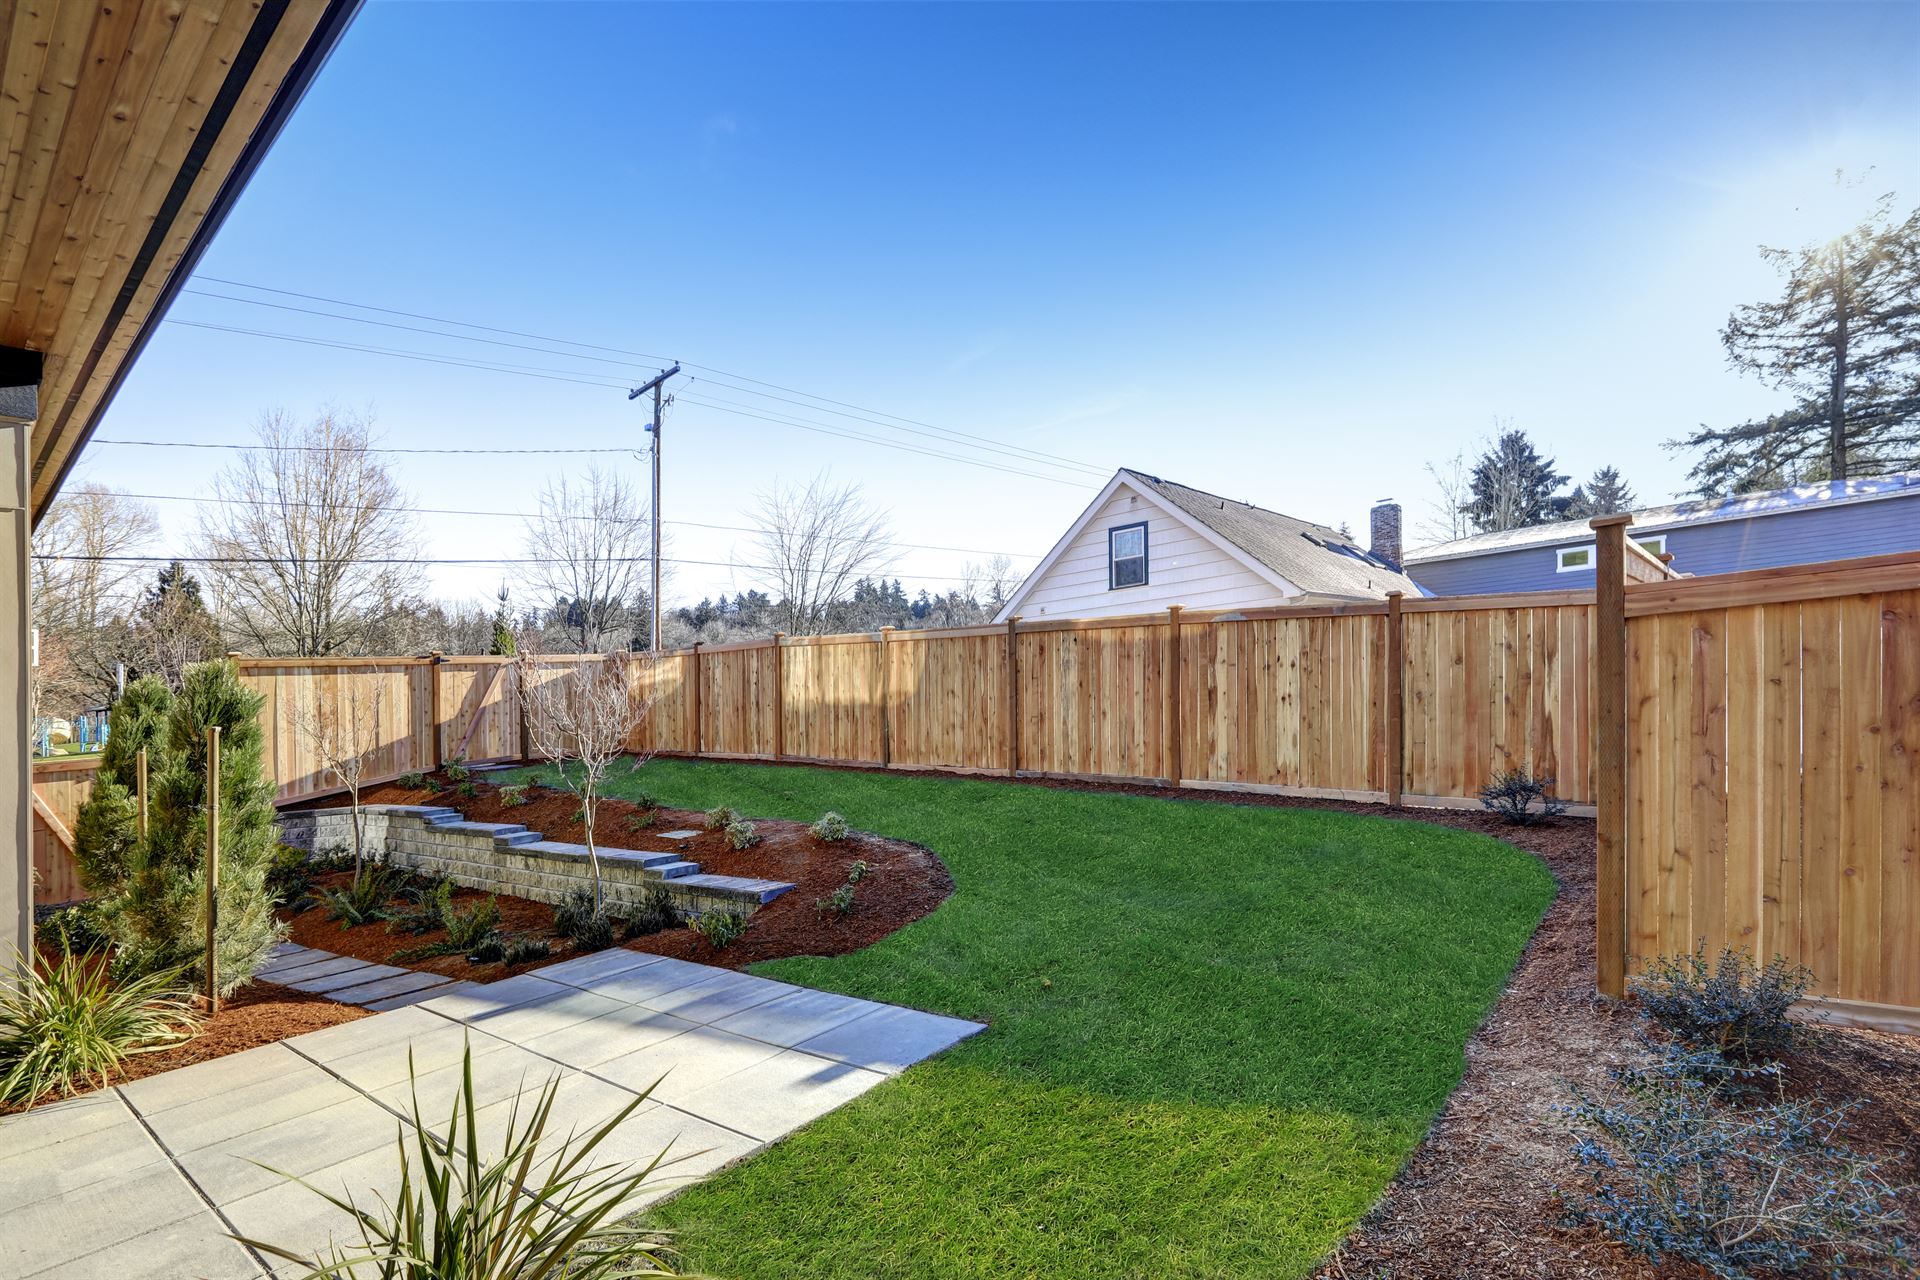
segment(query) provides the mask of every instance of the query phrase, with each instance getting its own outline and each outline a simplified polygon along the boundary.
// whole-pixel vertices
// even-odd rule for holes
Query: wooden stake
[[[207,815],[207,850],[205,874],[206,896],[205,991],[209,1013],[217,1013],[219,1008],[216,963],[216,939],[218,923],[218,899],[220,804],[221,727],[215,725],[207,729],[206,811]]]
[[[693,730],[692,753],[696,757],[702,754],[703,737],[702,726],[700,642],[695,642],[692,647],[692,714]]]
[[[1179,689],[1181,665],[1181,614],[1184,606],[1175,605],[1168,608],[1168,638],[1166,667],[1163,677],[1166,691],[1163,760],[1169,786],[1179,787],[1183,771],[1182,758]]]
[[[140,748],[136,756],[136,782],[137,828],[139,839],[144,842],[147,838],[149,829],[148,783],[148,749]]]
[[[1596,985],[1601,994],[1616,999],[1624,996],[1627,958],[1627,750],[1628,728],[1627,679],[1627,627],[1625,607],[1625,532],[1633,517],[1619,514],[1594,518],[1590,523],[1596,534],[1596,585],[1592,661],[1594,687],[1593,744],[1596,790]]]
[[[1404,771],[1404,669],[1403,592],[1393,591],[1388,593],[1385,699],[1385,769],[1387,804],[1398,807],[1403,803]]]
[[[890,640],[894,627],[886,626],[880,630],[880,666],[881,742],[880,763],[883,768],[891,766],[891,673]]]
[[[782,760],[784,753],[784,663],[782,642],[785,632],[776,631],[772,639],[774,666],[774,713],[773,755],[776,761]]]
[[[429,772],[437,772],[444,765],[444,745],[442,739],[440,711],[441,699],[441,686],[440,665],[445,659],[442,651],[432,651],[429,656],[429,704],[426,724],[429,740],[430,763]],[[476,702],[473,722],[477,723],[480,718],[480,708]]]
[[[1010,617],[1006,625],[1006,678],[1007,720],[1006,731],[1007,773],[1010,777],[1018,774],[1020,732],[1017,655],[1017,629],[1020,617]]]

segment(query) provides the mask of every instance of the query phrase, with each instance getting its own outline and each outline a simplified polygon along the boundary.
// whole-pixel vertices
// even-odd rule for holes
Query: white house
[[[1372,508],[1370,547],[1363,549],[1336,530],[1124,468],[1115,475],[1011,597],[996,619],[1083,618],[1150,613],[1175,605],[1200,610],[1377,600],[1396,590],[1410,597],[1426,594],[1400,569],[1400,507],[1385,501]]]

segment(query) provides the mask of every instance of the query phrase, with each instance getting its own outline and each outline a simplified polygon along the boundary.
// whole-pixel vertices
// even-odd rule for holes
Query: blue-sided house
[[[1920,471],[1883,477],[1808,485],[1725,498],[1690,501],[1636,511],[1628,534],[1656,556],[1671,556],[1670,567],[1677,573],[1695,576],[1920,550]],[[1592,587],[1594,580],[1593,533],[1584,521],[1568,521],[1470,537],[1412,550],[1405,555],[1405,571],[1430,594],[1443,596]]]

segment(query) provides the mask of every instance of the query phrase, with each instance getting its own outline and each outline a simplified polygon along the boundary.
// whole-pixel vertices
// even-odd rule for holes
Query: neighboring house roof
[[[1116,490],[1124,484],[1190,526],[1232,558],[1274,585],[1278,596],[1333,599],[1381,599],[1394,590],[1415,598],[1428,594],[1410,578],[1336,530],[1180,484],[1129,468],[1120,468],[1002,608],[999,620],[1016,615],[1023,601]]]
[[[1906,497],[1920,497],[1920,471],[1880,477],[1820,483],[1722,498],[1701,499],[1634,510],[1631,530],[1634,535],[1653,534],[1681,527],[1756,518],[1776,514]],[[1473,557],[1534,547],[1556,546],[1592,540],[1593,533],[1585,520],[1570,520],[1472,536],[1411,550],[1404,555],[1407,565]]]

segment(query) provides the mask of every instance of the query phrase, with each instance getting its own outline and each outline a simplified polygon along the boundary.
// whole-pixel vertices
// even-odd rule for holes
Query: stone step
[[[700,864],[686,861],[672,861],[645,867],[646,873],[651,876],[656,876],[668,880],[676,880],[700,874]]]
[[[776,898],[795,887],[792,883],[767,879],[708,874],[694,874],[674,880],[674,888],[683,887],[750,901],[755,904],[763,904]]]
[[[528,829],[523,824],[494,823],[460,820],[433,820],[430,825],[436,831],[497,837],[526,832]]]
[[[495,845],[509,847],[526,845],[536,843],[543,839],[542,833],[523,829],[516,832],[511,832],[495,835]]]

